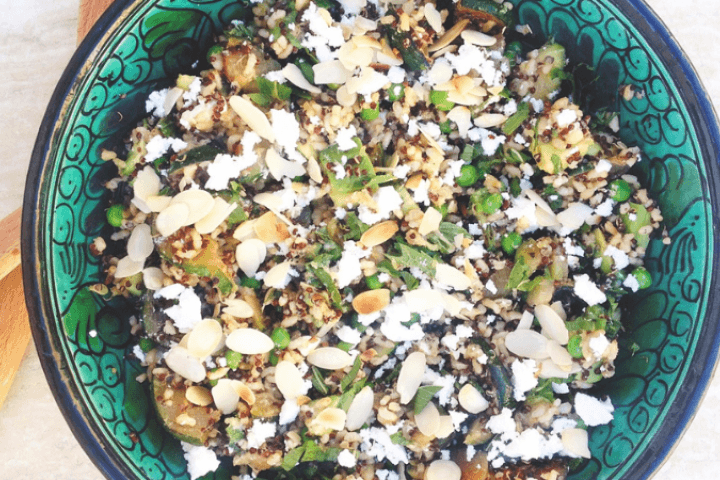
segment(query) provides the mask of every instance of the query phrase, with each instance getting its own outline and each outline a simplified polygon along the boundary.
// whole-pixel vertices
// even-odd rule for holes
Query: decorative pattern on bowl
[[[158,423],[149,390],[134,379],[144,371],[130,353],[132,342],[128,320],[132,313],[120,303],[106,308],[83,288],[101,280],[98,260],[89,254],[88,245],[105,227],[105,180],[110,179],[112,165],[100,159],[100,148],[114,145],[144,116],[145,97],[180,72],[201,68],[212,37],[248,6],[240,2],[225,0],[122,0],[113,5],[79,49],[52,98],[34,151],[26,191],[23,225],[25,287],[36,343],[58,403],[79,440],[107,478],[188,479],[181,447]],[[654,278],[653,288],[634,295],[615,377],[599,387],[612,397],[616,410],[614,423],[591,429],[592,460],[584,462],[571,479],[645,479],[658,468],[694,413],[716,362],[719,325],[718,266],[714,232],[718,208],[718,125],[694,72],[664,27],[641,0],[514,0],[521,20],[544,37],[552,36],[566,47],[572,61],[593,66],[600,79],[590,101],[593,108],[606,105],[621,112],[621,136],[626,143],[640,145],[645,155],[639,174],[644,177],[652,196],[658,198],[673,242],[669,246],[655,240],[648,248],[646,263]],[[628,101],[618,94],[619,87],[628,84],[645,93]],[[230,467],[226,465],[204,478],[228,479]],[[634,355],[629,354],[631,342],[639,347]]]

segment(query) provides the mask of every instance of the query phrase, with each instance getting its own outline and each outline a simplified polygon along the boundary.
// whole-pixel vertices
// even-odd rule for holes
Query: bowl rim
[[[38,249],[37,210],[40,200],[41,175],[44,169],[56,123],[63,113],[64,104],[75,82],[81,78],[97,47],[110,35],[119,20],[130,11],[131,7],[150,0],[115,0],[101,16],[77,48],[57,84],[43,117],[32,153],[27,175],[23,203],[21,237],[22,268],[25,299],[34,341],[44,373],[56,402],[72,432],[90,459],[107,479],[122,480],[136,476],[113,449],[109,448],[99,428],[92,422],[88,422],[82,404],[74,400],[78,395],[75,385],[67,380],[60,367],[61,360],[55,356],[52,336],[48,330],[49,323],[43,312],[43,299],[39,280],[41,276]],[[713,208],[712,224],[714,232],[720,232],[720,122],[701,79],[685,52],[669,29],[645,0],[604,0],[635,21],[634,26],[643,37],[667,48],[655,52],[668,71],[681,73],[673,79],[698,132],[700,150],[707,170],[707,179],[710,190],[709,199]],[[677,396],[673,411],[679,414],[669,421],[664,421],[653,438],[663,437],[667,439],[662,447],[651,452],[650,462],[632,467],[626,474],[627,478],[650,479],[660,470],[687,430],[720,364],[720,319],[711,330],[707,323],[702,326],[707,334],[702,336],[694,356],[706,359],[701,369],[689,372],[687,378],[693,377],[693,382]],[[711,295],[705,313],[705,318],[720,318],[720,295]],[[713,262],[708,291],[720,293],[720,262]],[[720,258],[720,240],[716,237],[711,247],[716,258]]]

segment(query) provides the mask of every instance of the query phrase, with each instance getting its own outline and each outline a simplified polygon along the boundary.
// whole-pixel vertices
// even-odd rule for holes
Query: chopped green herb
[[[440,386],[420,386],[414,398],[414,412],[416,415],[423,411],[428,404],[435,395],[438,392],[443,388]]]

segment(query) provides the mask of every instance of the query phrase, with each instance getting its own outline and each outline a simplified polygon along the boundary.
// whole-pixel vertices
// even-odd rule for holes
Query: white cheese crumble
[[[600,173],[608,172],[610,171],[612,167],[612,163],[605,159],[600,159],[596,165],[595,170]]]
[[[180,284],[175,284],[162,288],[155,293],[155,298],[162,298],[179,301],[178,303],[166,309],[165,314],[172,319],[178,330],[182,333],[187,333],[191,331],[194,326],[202,320],[201,310],[202,306],[202,302],[192,288],[187,288]]]
[[[562,383],[558,384],[554,382],[553,381],[551,386],[554,393],[561,394],[565,394],[569,393],[569,388],[568,384]]]
[[[597,358],[601,357],[607,348],[610,344],[610,342],[605,335],[600,335],[591,338],[588,343],[588,345]]]
[[[188,146],[186,142],[178,138],[167,138],[160,136],[154,136],[145,146],[147,152],[144,158],[144,162],[152,162],[163,156],[171,149],[177,153]]]
[[[246,438],[248,444],[248,448],[259,448],[264,444],[266,440],[275,436],[276,434],[277,425],[272,422],[263,422],[257,419],[253,421],[252,426],[248,429]]]
[[[281,408],[279,416],[279,425],[285,425],[291,423],[296,419],[300,412],[300,408],[297,403],[297,399],[289,399],[284,402]]]
[[[140,360],[141,364],[145,362],[146,356],[142,349],[139,345],[134,345],[133,350],[133,355]]]
[[[489,130],[480,127],[476,127],[468,131],[468,138],[474,142],[480,142],[484,154],[488,156],[493,156],[499,147],[501,145],[505,142],[506,138],[504,135],[499,135]]]
[[[386,459],[395,465],[402,463],[408,464],[409,460],[409,456],[405,448],[392,442],[390,435],[386,429],[372,427],[358,431],[362,439],[360,447],[361,451],[381,462]]]
[[[595,214],[596,214],[602,217],[607,217],[611,215],[613,211],[614,205],[614,201],[609,198],[595,208]]]
[[[612,258],[614,262],[614,266],[617,270],[621,270],[629,265],[630,260],[627,254],[621,250],[611,245],[608,245],[603,253],[604,256],[608,256]]]
[[[596,398],[583,393],[576,393],[574,405],[576,412],[587,426],[596,426],[606,424],[612,421],[614,408],[610,400],[602,401]]]
[[[340,453],[337,458],[338,464],[344,467],[353,468],[357,464],[357,460],[354,454],[348,450],[344,448]]]
[[[380,469],[375,472],[378,478],[378,480],[400,480],[399,474],[393,471],[385,469]]]
[[[365,205],[358,206],[358,218],[368,225],[372,225],[381,221],[388,219],[393,211],[400,209],[403,203],[402,198],[393,186],[386,186],[378,189],[373,198],[377,206],[377,210],[375,211]]]
[[[629,274],[623,282],[623,286],[627,287],[628,288],[633,292],[637,292],[639,289],[639,282],[635,276],[631,274]]]
[[[571,109],[564,109],[557,115],[556,119],[558,126],[562,128],[566,127],[578,119],[577,112]]]
[[[214,472],[220,466],[220,462],[215,452],[206,447],[192,445],[184,442],[180,442],[184,451],[184,456],[187,462],[187,469],[190,476],[191,480],[195,480],[210,472]]]
[[[357,131],[355,126],[351,125],[350,127],[345,127],[341,128],[337,131],[337,135],[335,140],[339,148],[343,151],[347,151],[352,149],[357,148],[357,143],[352,139],[357,136]]]
[[[359,343],[362,337],[360,332],[354,329],[347,325],[343,326],[337,330],[336,335],[341,341],[351,344],[354,346]]]
[[[515,360],[511,366],[513,375],[512,379],[514,390],[514,398],[518,401],[522,401],[526,398],[525,393],[531,390],[538,385],[538,380],[535,375],[538,370],[537,363],[532,359],[527,359],[523,360]]]
[[[333,269],[336,279],[338,288],[341,289],[349,285],[356,279],[362,275],[360,263],[360,259],[367,258],[371,252],[360,247],[353,241],[347,241],[344,245],[344,249],[341,258]]]
[[[304,157],[295,152],[300,135],[300,126],[293,113],[282,109],[273,109],[270,111],[271,119],[272,129],[276,139],[276,143],[283,147],[289,158],[297,161],[304,162]]]
[[[167,115],[168,112],[165,112],[164,105],[169,89],[167,88],[160,90],[151,92],[145,103],[146,111],[147,113],[151,113],[155,116],[161,118]]]
[[[574,280],[574,287],[573,289],[575,294],[590,306],[603,303],[607,300],[606,296],[589,277],[586,273],[582,275],[577,275],[573,276]]]

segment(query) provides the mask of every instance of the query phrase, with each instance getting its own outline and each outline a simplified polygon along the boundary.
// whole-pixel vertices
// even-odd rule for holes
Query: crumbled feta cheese
[[[395,66],[391,66],[387,74],[387,77],[390,82],[394,84],[401,84],[405,81],[406,73],[405,69],[401,67]]]
[[[303,162],[305,161],[303,155],[295,154],[297,145],[300,135],[300,127],[299,122],[295,119],[295,114],[289,111],[281,109],[272,109],[270,112],[272,129],[276,139],[276,143],[282,147],[291,159]]]
[[[342,164],[338,163],[334,163],[331,168],[334,174],[335,174],[335,178],[339,180],[345,178],[346,176],[346,172],[345,168]]]
[[[228,189],[230,180],[238,178],[241,172],[256,163],[256,156],[233,156],[229,154],[218,154],[212,162],[207,167],[207,172],[209,177],[205,184],[205,189],[210,190],[224,190]]]
[[[486,284],[485,287],[491,294],[495,294],[499,291],[498,290],[492,279],[489,279]]]
[[[146,356],[142,349],[139,345],[134,345],[133,350],[133,355],[140,360],[141,364],[145,362]]]
[[[160,90],[151,92],[145,104],[147,113],[151,113],[155,116],[161,118],[167,115],[168,112],[165,112],[164,105],[169,89],[168,88]]]
[[[596,214],[602,217],[607,217],[611,215],[613,211],[614,204],[615,202],[609,198],[595,208],[595,214]]]
[[[532,359],[526,359],[524,360],[516,360],[512,363],[511,367],[513,374],[512,380],[514,389],[514,400],[521,401],[525,400],[525,393],[531,390],[538,385],[538,380],[535,375],[538,370],[537,363]]]
[[[428,179],[424,179],[419,182],[419,185],[413,191],[413,199],[419,204],[430,205],[429,192],[430,182]]]
[[[639,282],[635,276],[631,274],[629,274],[623,282],[623,286],[627,287],[628,288],[633,292],[637,292],[639,289]]]
[[[527,101],[532,105],[534,111],[538,113],[541,113],[544,109],[544,101],[540,99],[536,99],[533,97],[527,97]]]
[[[155,294],[155,298],[163,298],[177,300],[177,304],[170,307],[165,310],[165,314],[172,319],[178,330],[182,333],[188,333],[198,323],[202,320],[201,309],[203,304],[192,288],[187,288],[179,284],[174,284],[159,290]]]
[[[627,254],[621,250],[609,244],[604,251],[603,255],[608,256],[612,258],[614,262],[614,268],[618,270],[622,270],[629,265],[629,258]]]
[[[608,172],[610,171],[612,167],[612,163],[605,159],[600,159],[596,165],[595,170],[600,173]]]
[[[443,387],[436,394],[438,398],[438,402],[443,406],[446,406],[449,402],[454,392],[454,386],[456,379],[453,375],[449,375],[439,376],[433,381],[433,385]]]
[[[357,145],[353,139],[353,138],[357,136],[357,131],[354,125],[352,125],[346,128],[345,127],[341,128],[337,131],[336,142],[341,151],[345,151],[353,149],[357,147]]]
[[[353,345],[357,345],[361,339],[361,333],[347,325],[345,325],[336,331],[336,336],[342,341]]]
[[[353,468],[357,464],[357,460],[354,454],[348,450],[344,448],[340,453],[337,458],[338,464],[344,467]]]
[[[474,142],[480,142],[483,152],[487,156],[493,156],[499,147],[501,145],[505,142],[506,138],[504,135],[499,135],[489,130],[480,127],[476,127],[468,131],[468,138]]]
[[[378,478],[378,480],[400,480],[399,474],[393,471],[385,469],[380,469],[375,472]]]
[[[473,459],[476,453],[476,450],[473,445],[467,445],[466,452],[466,460],[469,462]]]
[[[335,218],[339,219],[337,220],[342,220],[346,218],[347,212],[344,208],[337,208],[334,213]]]
[[[328,25],[314,2],[310,2],[308,6],[303,13],[302,20],[308,23],[309,31],[300,43],[305,47],[315,51],[317,57],[320,62],[332,60],[337,57],[337,53],[331,47],[337,48],[343,45],[345,41],[341,27]]]
[[[571,109],[564,109],[557,115],[556,120],[559,127],[564,128],[574,122],[578,119],[577,112]]]
[[[512,410],[504,407],[498,415],[491,416],[486,425],[487,428],[493,433],[499,435],[503,438],[512,438],[513,435],[517,433],[516,423],[513,417]]]
[[[276,435],[277,425],[270,421],[266,422],[256,419],[252,422],[252,426],[248,429],[246,438],[248,444],[248,448],[260,448],[268,439],[273,437]]]
[[[606,296],[589,277],[586,273],[582,275],[577,275],[573,276],[575,284],[574,285],[574,293],[590,306],[603,303],[607,300]]]
[[[382,428],[372,427],[358,431],[362,439],[360,450],[380,462],[386,459],[395,465],[402,463],[408,464],[409,460],[409,456],[404,446],[393,443],[387,430]]]
[[[482,239],[475,241],[465,249],[464,253],[467,258],[471,260],[483,258],[486,253],[484,246],[484,242]]]
[[[588,345],[597,358],[601,357],[607,348],[610,344],[610,342],[605,335],[593,336],[589,341]]]
[[[185,442],[180,442],[184,451],[184,456],[187,462],[187,469],[190,476],[191,480],[195,480],[210,472],[214,472],[220,466],[220,462],[215,453],[209,448],[202,446],[196,446]]]
[[[280,83],[282,84],[286,82],[287,80],[285,76],[281,70],[277,70],[275,71],[268,72],[263,76],[268,80],[274,82]]]
[[[406,178],[408,173],[409,173],[411,167],[408,165],[399,165],[394,168],[392,173],[395,177],[400,178]]]
[[[561,394],[565,394],[569,393],[569,388],[568,384],[564,383],[562,383],[558,384],[554,382],[553,381],[551,386],[554,393]]]
[[[297,403],[296,399],[289,399],[284,402],[281,408],[279,416],[279,425],[285,425],[291,423],[296,419],[300,412],[300,408]]]
[[[377,205],[377,211],[373,212],[371,208],[364,205],[358,206],[358,218],[368,225],[372,225],[381,221],[388,219],[393,211],[400,209],[403,203],[402,198],[393,186],[386,186],[378,189],[373,198]]]
[[[188,146],[186,142],[178,138],[167,138],[160,136],[154,136],[145,146],[147,152],[144,158],[144,162],[152,162],[163,156],[171,149],[177,153]]]
[[[184,105],[186,107],[190,105],[197,100],[200,94],[202,87],[202,79],[199,77],[195,77],[188,87],[188,90],[183,93]]]
[[[343,253],[341,258],[337,263],[333,271],[336,277],[338,288],[342,289],[349,285],[356,279],[362,275],[362,271],[360,265],[360,259],[367,258],[372,251],[363,249],[357,245],[354,241],[347,241],[344,245]]]
[[[461,424],[468,418],[468,414],[455,410],[449,410],[448,413],[451,417],[455,431],[460,430]]]
[[[596,398],[583,393],[576,393],[574,405],[576,412],[587,426],[594,426],[606,424],[612,421],[614,408],[610,400],[602,401]]]
[[[377,379],[382,377],[386,371],[391,370],[397,365],[398,359],[395,357],[389,359],[385,362],[376,370],[374,374],[374,378]]]

